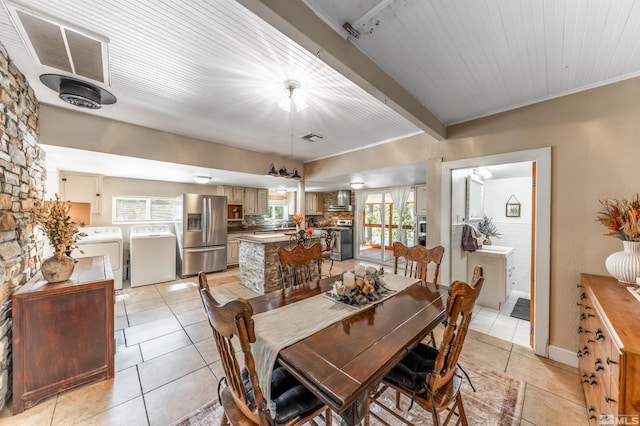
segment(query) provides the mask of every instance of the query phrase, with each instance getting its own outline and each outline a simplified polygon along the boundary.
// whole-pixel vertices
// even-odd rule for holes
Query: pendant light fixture
[[[278,104],[278,106],[289,113],[291,129],[290,133],[291,157],[293,157],[293,134],[294,130],[293,115],[295,111],[300,111],[308,106],[305,94],[300,91],[300,82],[295,80],[289,80],[285,82],[285,88],[283,94],[283,98]],[[290,173],[284,165],[277,169],[274,163],[271,163],[267,174],[274,177],[279,177],[290,178],[296,180],[301,180],[301,176],[295,167],[291,173]]]

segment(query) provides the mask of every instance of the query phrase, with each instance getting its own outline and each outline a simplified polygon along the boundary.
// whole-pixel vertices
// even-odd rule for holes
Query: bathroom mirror
[[[466,184],[465,215],[467,221],[474,220],[478,220],[482,219],[484,210],[484,183],[479,179],[473,176],[466,176]]]

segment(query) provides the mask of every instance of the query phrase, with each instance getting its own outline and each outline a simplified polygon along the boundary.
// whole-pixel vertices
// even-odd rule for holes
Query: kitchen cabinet
[[[323,214],[324,207],[323,204],[323,193],[316,193],[310,192],[305,194],[305,215],[319,215]]]
[[[248,188],[244,188],[244,215],[264,215],[268,213],[268,190],[264,189]]]
[[[514,249],[510,247],[494,246],[489,245],[467,255],[467,282],[471,281],[474,267],[477,265],[482,266],[485,279],[482,290],[478,298],[476,303],[480,306],[488,307],[494,309],[499,310],[501,306],[509,297],[514,283]]]
[[[253,188],[245,188],[244,193],[244,213],[247,215],[255,215],[257,212],[257,189]]]
[[[79,258],[71,278],[65,282],[47,283],[39,272],[13,295],[13,415],[18,414],[44,398],[90,381],[114,378],[114,280],[108,256]]]
[[[227,197],[227,204],[244,204],[244,194],[245,188],[241,187],[222,186],[222,194]]]
[[[579,307],[578,348],[578,371],[585,398],[590,425],[606,424],[602,418],[615,418],[624,420],[623,415],[627,415],[626,419],[637,419],[640,413],[640,330],[637,326],[640,322],[640,312],[637,301],[628,289],[614,278],[588,274],[581,274],[579,287],[580,295],[577,303]],[[611,420],[611,424],[619,424]]]
[[[91,213],[101,214],[103,209],[102,202],[102,193],[103,177],[99,175],[65,172],[60,172],[60,198],[65,201],[82,202],[91,204]]]
[[[233,265],[237,265],[239,262],[239,242],[233,237],[228,239],[227,244],[227,266]]]
[[[415,191],[414,196],[415,216],[427,216],[427,189],[426,185],[416,185],[414,191]]]
[[[255,212],[259,215],[264,215],[268,214],[268,190],[266,189],[258,189],[257,192],[257,212]]]

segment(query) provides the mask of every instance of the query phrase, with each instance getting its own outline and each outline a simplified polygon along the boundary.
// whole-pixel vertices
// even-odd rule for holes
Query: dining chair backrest
[[[427,273],[429,264],[432,263],[435,265],[432,281],[437,287],[440,267],[444,253],[444,247],[438,246],[428,249],[423,246],[419,245],[408,247],[399,242],[393,242],[394,262],[394,273],[397,274],[401,273],[408,277],[420,279],[424,281],[428,281]],[[404,260],[404,265],[399,264],[402,257]]]
[[[219,304],[205,287],[200,293],[214,337],[225,375],[235,406],[249,419],[256,424],[268,424],[269,414],[263,396],[255,366],[255,362],[250,345],[256,341],[253,318],[253,310],[250,304],[243,298],[234,299],[223,304]],[[234,348],[234,341],[238,342],[244,360],[244,364],[253,390],[253,395],[249,396],[243,379],[242,370]]]
[[[279,272],[281,279],[281,284],[282,288],[296,286],[305,283],[316,281],[320,278],[321,274],[322,257],[322,247],[320,243],[317,243],[308,248],[297,246],[289,250],[281,246],[277,251],[280,263],[279,266]]]
[[[205,288],[209,291],[210,291],[210,287],[208,281],[207,275],[204,271],[200,271],[198,274],[199,289],[201,289]]]
[[[304,230],[300,230],[290,236],[289,241],[289,248],[291,249],[297,247],[308,247],[310,243],[311,239],[309,234]]]
[[[335,239],[335,232],[330,230],[326,230],[328,231],[323,231],[320,236],[323,243],[324,248],[322,249],[323,255],[327,256],[327,253],[330,254],[332,250],[334,241]]]
[[[461,281],[454,281],[449,288],[446,312],[445,328],[432,373],[427,376],[427,385],[431,392],[435,392],[450,381],[455,371],[459,356],[466,336],[476,300],[481,290],[484,280],[481,267],[477,266],[474,270],[474,280],[470,285]]]

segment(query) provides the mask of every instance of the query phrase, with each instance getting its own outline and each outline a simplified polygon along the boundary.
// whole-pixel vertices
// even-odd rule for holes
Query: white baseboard
[[[578,359],[575,351],[572,351],[551,345],[548,347],[549,359],[574,367],[578,368]]]

